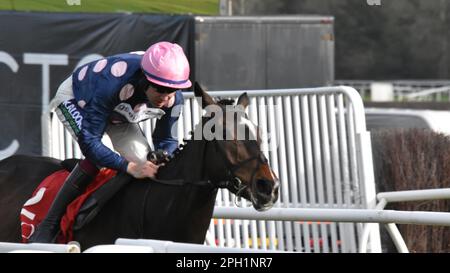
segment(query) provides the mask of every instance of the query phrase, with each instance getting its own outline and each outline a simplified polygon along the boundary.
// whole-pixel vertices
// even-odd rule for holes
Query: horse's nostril
[[[256,183],[256,189],[257,193],[265,195],[270,195],[272,194],[273,186],[271,182],[266,180],[257,180]]]

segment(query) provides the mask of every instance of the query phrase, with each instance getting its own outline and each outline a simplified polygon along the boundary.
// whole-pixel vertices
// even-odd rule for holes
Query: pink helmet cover
[[[189,78],[190,70],[189,63],[181,47],[177,43],[163,42],[159,42],[149,47],[143,56],[141,63],[141,67],[149,81],[159,85],[171,88],[177,88],[182,89],[189,88],[192,84]]]

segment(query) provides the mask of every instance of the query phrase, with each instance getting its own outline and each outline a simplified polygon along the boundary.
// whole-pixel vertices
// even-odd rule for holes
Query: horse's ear
[[[212,97],[208,94],[206,92],[200,85],[198,82],[195,82],[194,85],[194,93],[196,97],[201,97],[202,99],[202,106],[203,108],[209,105],[211,105],[216,104],[216,103]]]
[[[239,96],[237,103],[237,105],[240,105],[244,107],[244,109],[248,106],[250,102],[249,98],[247,94],[247,92],[244,92],[243,94]]]

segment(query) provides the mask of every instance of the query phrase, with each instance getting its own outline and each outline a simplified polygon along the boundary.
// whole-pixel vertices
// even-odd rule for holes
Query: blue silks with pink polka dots
[[[82,127],[78,135],[78,142],[84,155],[99,166],[110,168],[126,172],[128,162],[123,157],[112,151],[100,141],[108,124],[113,118],[115,122],[130,122],[130,120],[121,118],[115,110],[118,105],[129,105],[129,109],[140,112],[140,106],[144,104],[150,106],[147,98],[143,92],[137,92],[135,89],[139,82],[144,76],[140,64],[143,52],[134,52],[107,57],[84,65],[75,70],[72,76],[74,96],[83,117]],[[170,108],[163,108],[165,115],[156,122],[156,126],[152,136],[155,149],[164,149],[170,154],[177,148],[177,137],[172,134],[172,127],[178,119],[180,111],[175,109],[184,102],[181,91],[177,91],[174,105]]]

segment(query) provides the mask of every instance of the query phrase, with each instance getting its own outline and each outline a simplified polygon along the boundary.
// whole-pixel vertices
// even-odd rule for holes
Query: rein
[[[200,186],[211,186],[211,182],[209,181],[187,181],[183,179],[164,180],[153,178],[151,178],[152,182],[154,182],[160,184],[175,186],[182,186],[188,184],[190,184]]]

